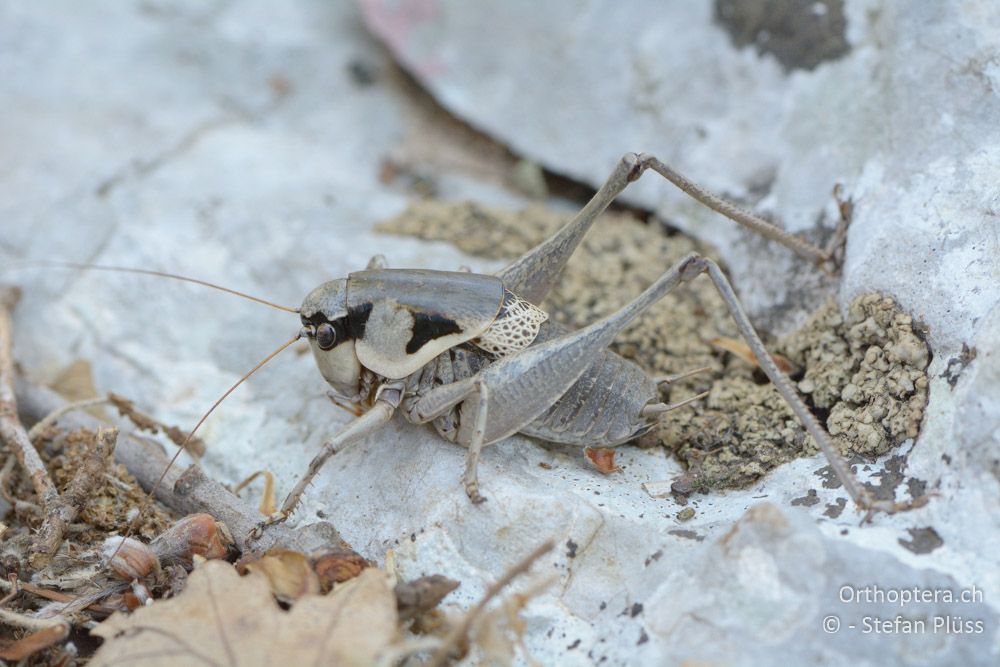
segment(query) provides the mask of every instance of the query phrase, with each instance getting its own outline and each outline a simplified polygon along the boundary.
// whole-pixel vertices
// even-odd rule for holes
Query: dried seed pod
[[[149,546],[132,538],[123,538],[119,536],[106,538],[103,547],[103,554],[105,559],[109,559],[108,566],[113,573],[127,581],[139,580],[156,573],[160,572],[160,562],[157,556]]]
[[[321,589],[324,593],[332,589],[334,584],[347,581],[359,575],[362,570],[370,566],[369,562],[353,551],[336,549],[329,551],[314,553],[311,558],[312,566],[320,581]]]
[[[132,581],[131,591],[127,591],[123,597],[126,604],[130,611],[134,611],[138,607],[151,605],[153,600],[152,595],[147,587],[143,584],[136,581]]]
[[[199,513],[186,516],[155,538],[150,546],[165,564],[179,563],[190,569],[195,555],[208,559],[222,559],[227,557],[233,541],[230,533],[223,523],[218,522],[209,514]]]

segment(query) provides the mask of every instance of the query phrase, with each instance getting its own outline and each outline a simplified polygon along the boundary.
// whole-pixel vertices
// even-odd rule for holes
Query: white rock
[[[789,463],[751,490],[696,498],[694,519],[680,523],[673,500],[650,498],[640,483],[668,479],[680,471],[664,454],[626,447],[618,454],[625,473],[605,478],[583,465],[579,453],[514,438],[484,452],[480,479],[489,503],[471,508],[458,484],[464,452],[425,430],[394,422],[382,435],[335,458],[310,490],[301,519],[326,514],[361,553],[380,560],[393,547],[404,577],[438,572],[462,579],[452,603],[469,604],[513,562],[551,534],[561,546],[536,569],[559,577],[550,592],[528,607],[528,646],[545,664],[659,663],[691,656],[728,660],[754,637],[778,640],[745,653],[747,660],[788,656],[864,664],[879,652],[915,663],[995,661],[998,576],[995,479],[964,474],[992,459],[962,453],[969,443],[995,444],[995,427],[967,427],[954,437],[955,404],[978,419],[996,415],[989,393],[996,337],[973,340],[973,323],[945,320],[948,302],[965,318],[984,317],[997,293],[960,296],[958,282],[993,275],[970,212],[995,206],[995,193],[972,203],[967,194],[990,185],[996,162],[995,130],[968,128],[957,97],[946,101],[936,88],[923,93],[953,119],[926,154],[913,147],[903,163],[895,152],[926,118],[891,95],[913,92],[933,54],[905,51],[930,5],[902,16],[885,7],[874,28],[892,33],[879,48],[852,4],[852,40],[869,39],[843,61],[786,77],[774,63],[739,51],[712,65],[728,42],[709,25],[705,5],[674,3],[672,20],[648,21],[639,13],[546,6],[566,14],[537,34],[555,37],[564,24],[604,42],[552,40],[544,51],[477,49],[475,60],[531,72],[515,97],[511,79],[481,100],[509,109],[508,99],[524,101],[511,126],[546,123],[527,143],[542,149],[545,132],[557,139],[575,176],[599,180],[626,147],[658,150],[713,186],[740,195],[759,173],[778,174],[766,205],[793,229],[809,228],[837,177],[867,195],[852,232],[845,295],[863,287],[904,284],[906,276],[881,275],[874,263],[889,266],[913,246],[907,269],[923,271],[903,302],[932,325],[937,377],[963,341],[977,344],[979,355],[952,390],[945,379],[934,379],[927,433],[910,456],[911,471],[942,492],[926,509],[855,530],[856,515],[822,516],[843,492],[820,487],[814,507],[789,506],[816,484],[817,459]],[[352,81],[348,66],[357,60],[380,71],[387,66],[348,3],[206,3],[188,6],[151,1],[88,6],[51,2],[0,7],[0,43],[5,44],[0,93],[9,102],[0,131],[6,157],[0,181],[0,258],[81,260],[170,270],[233,286],[293,306],[318,282],[360,268],[379,251],[395,266],[497,268],[463,257],[448,246],[376,235],[371,225],[400,211],[406,198],[378,182],[379,163],[401,136],[406,103],[383,78],[369,87]],[[139,277],[49,270],[6,274],[26,287],[14,324],[18,359],[26,370],[47,381],[74,359],[90,360],[99,390],[119,390],[167,422],[190,425],[223,390],[297,328],[296,318],[219,294]],[[288,490],[324,439],[349,419],[328,401],[309,356],[288,351],[236,392],[205,426],[209,472],[232,483],[261,468],[275,472],[281,492]],[[925,648],[932,635],[879,644],[845,633],[827,639],[815,622],[829,606],[836,574],[855,584],[981,585],[992,608],[969,611],[993,623],[980,639],[946,638],[940,651]],[[624,98],[586,99],[572,68],[558,87],[542,75],[581,50],[606,54],[606,64],[631,73],[635,96],[651,111],[633,118]],[[830,138],[832,131],[786,109],[806,101],[823,110],[830,95],[868,110],[866,120],[835,116],[844,137],[861,126],[879,154]],[[734,554],[720,540],[761,497],[780,508],[788,528],[755,527]],[[735,86],[746,112],[696,80],[661,73],[659,64],[693,51],[709,67],[706,81]],[[649,177],[634,195],[669,212],[698,210]],[[912,64],[903,83],[871,87],[863,74],[891,56]],[[921,556],[899,547],[906,528],[934,527],[945,545]],[[509,195],[460,178],[447,180],[449,194],[509,199]],[[955,50],[985,49],[989,21],[966,19],[968,37]],[[873,120],[884,107],[909,119],[886,138]],[[439,32],[430,34],[444,63],[462,59]],[[550,93],[562,95],[553,113],[542,117],[530,104]],[[961,102],[987,118],[991,99],[983,91]],[[932,209],[967,218],[939,230]],[[772,306],[784,291],[784,279],[756,303]],[[921,254],[930,247],[948,251],[923,269]],[[767,260],[781,276],[789,265],[777,251]],[[668,123],[654,109],[667,102],[678,111]],[[909,182],[919,185],[913,198],[892,202]],[[775,107],[775,89],[791,85],[790,99]],[[704,214],[697,224],[728,229]],[[954,12],[987,11],[969,2]],[[536,160],[542,153],[510,140]],[[939,45],[940,21],[929,23]],[[865,237],[882,245],[862,250]],[[978,146],[975,161],[961,151]],[[497,37],[510,27],[497,19]]]
[[[810,70],[799,67],[786,72],[774,57],[735,47],[707,1],[662,4],[601,1],[569,4],[514,1],[488,12],[459,0],[443,0],[430,9],[418,2],[384,3],[363,1],[367,22],[404,64],[447,108],[548,168],[597,186],[626,149],[654,153],[713,190],[752,201],[796,232],[833,225],[831,189],[838,181],[857,202],[841,292],[845,299],[861,291],[879,290],[891,293],[928,326],[936,349],[950,349],[970,340],[976,324],[1000,298],[996,287],[1000,151],[1000,98],[992,55],[1000,44],[1000,15],[989,0],[957,4],[925,3],[913,7],[878,1],[846,2],[848,53]],[[766,316],[768,309],[788,309],[798,286],[788,279],[788,252],[762,253],[762,242],[700,207],[653,174],[646,176],[623,196],[657,211],[685,230],[718,244],[752,311]]]
[[[927,508],[841,538],[891,554],[911,567],[935,567],[964,583],[984,586],[987,604],[998,607],[1000,524],[997,460],[1000,456],[1000,383],[996,369],[1000,299],[1000,89],[995,54],[1000,46],[1000,10],[989,1],[901,4],[874,0],[845,2],[849,51],[812,69],[783,65],[772,55],[735,47],[709,2],[663,3],[559,3],[509,2],[488,11],[460,1],[383,3],[363,1],[367,23],[411,73],[450,111],[549,169],[597,186],[625,149],[652,152],[711,189],[745,201],[799,233],[832,226],[837,217],[829,195],[835,182],[856,202],[839,293],[843,304],[859,292],[886,291],[925,325],[934,354],[929,405],[921,438],[908,454],[907,471],[941,494]],[[810,307],[809,268],[690,201],[652,174],[625,192],[629,201],[655,210],[676,225],[719,246],[742,297],[756,320],[784,329]],[[918,556],[899,546],[900,529],[932,526],[946,546]],[[963,344],[978,353],[962,376]],[[915,649],[924,639],[914,639],[910,649],[928,661],[951,661]],[[762,485],[772,493],[782,484],[780,471]],[[800,650],[821,636],[815,628],[800,639]],[[839,3],[822,3],[821,19],[830,19]],[[758,619],[747,611],[738,623],[749,629]],[[823,533],[837,537],[836,522],[823,522]],[[755,3],[721,3],[752,11]],[[677,614],[694,613],[682,601]],[[713,589],[696,577],[699,591]]]

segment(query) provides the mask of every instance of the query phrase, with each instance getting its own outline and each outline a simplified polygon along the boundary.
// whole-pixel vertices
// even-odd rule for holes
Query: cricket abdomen
[[[522,429],[520,433],[548,441],[585,446],[614,446],[636,438],[649,430],[653,423],[641,416],[641,410],[647,404],[658,400],[655,386],[637,365],[607,350],[588,370],[553,406]]]

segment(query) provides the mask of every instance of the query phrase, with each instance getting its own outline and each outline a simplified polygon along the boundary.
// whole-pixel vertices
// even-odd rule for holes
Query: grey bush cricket
[[[651,378],[635,364],[608,350],[609,343],[630,321],[681,283],[705,273],[712,280],[761,367],[821,449],[854,503],[867,513],[905,509],[892,501],[876,500],[861,486],[793,387],[768,354],[722,271],[713,261],[692,253],[670,268],[640,295],[616,312],[575,332],[550,321],[536,305],[543,301],[588,229],[618,194],[650,168],[702,203],[821,266],[830,260],[833,250],[821,250],[700,188],[649,154],[625,154],[603,186],[577,215],[552,236],[495,275],[386,268],[382,259],[375,257],[366,270],[320,285],[307,296],[299,310],[303,327],[299,334],[309,340],[318,368],[336,394],[364,412],[325,443],[278,511],[259,527],[285,520],[294,510],[307,486],[330,457],[378,430],[399,410],[411,424],[431,423],[442,437],[468,448],[462,483],[472,503],[482,502],[476,471],[481,448],[517,433],[559,443],[611,447],[636,439],[654,426],[657,415],[679,406],[660,401],[659,384],[670,378]]]
[[[277,512],[256,527],[255,535],[291,515],[311,481],[330,457],[379,430],[398,411],[412,424],[431,423],[441,436],[468,449],[462,483],[473,504],[485,500],[478,486],[477,465],[482,448],[518,433],[548,441],[585,446],[613,447],[636,439],[654,426],[658,415],[695,399],[672,405],[661,402],[659,385],[674,378],[651,378],[639,366],[607,349],[610,343],[629,322],[677,286],[704,273],[715,285],[758,363],[818,445],[855,505],[866,513],[902,511],[914,505],[875,499],[859,482],[791,384],[768,353],[723,273],[714,261],[692,253],[668,269],[642,293],[614,313],[574,332],[552,321],[539,307],[589,228],[617,196],[647,170],[653,170],[706,206],[786,247],[822,268],[833,260],[835,244],[823,250],[702,189],[651,155],[628,153],[585,207],[555,234],[494,275],[442,271],[390,269],[379,255],[364,270],[320,285],[307,295],[299,310],[288,308],[224,288],[228,292],[299,314],[302,325],[298,335],[273,352],[220,398],[195,426],[192,435],[219,403],[253,372],[301,337],[308,340],[318,367],[336,400],[351,403],[360,414],[337,434],[329,437]],[[201,281],[145,270],[132,270],[205,284]]]

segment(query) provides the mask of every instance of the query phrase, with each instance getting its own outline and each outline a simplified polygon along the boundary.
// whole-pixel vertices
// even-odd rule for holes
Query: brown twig
[[[15,501],[8,488],[9,478],[14,466],[17,462],[17,457],[11,456],[5,460],[3,465],[0,469],[0,497],[13,505]]]
[[[109,392],[107,399],[119,412],[122,416],[126,417],[140,430],[154,434],[163,433],[179,447],[184,447],[186,451],[194,457],[199,458],[205,454],[205,443],[198,437],[189,437],[187,432],[176,426],[167,425],[144,413],[136,408],[134,402],[127,399],[113,392]]]
[[[272,473],[265,470],[257,471],[235,486],[232,490],[233,494],[239,496],[240,492],[257,478],[264,477],[264,487],[259,506],[260,511],[264,516],[269,516],[275,512],[277,508],[274,490],[274,477]]]
[[[55,424],[60,418],[73,411],[87,409],[108,403],[110,399],[98,397],[86,399],[69,403],[51,413],[33,425],[28,431],[29,438],[34,442],[40,437],[47,428]]]
[[[36,570],[46,566],[60,546],[67,528],[76,518],[83,506],[100,484],[108,462],[115,449],[118,435],[118,428],[103,428],[98,431],[95,446],[87,454],[63,493],[46,508],[46,517],[31,550],[30,563]]]
[[[483,612],[488,603],[504,589],[518,576],[528,571],[535,562],[554,547],[554,541],[550,539],[538,547],[527,556],[508,570],[500,579],[490,586],[483,598],[471,609],[466,613],[462,620],[443,640],[441,644],[428,663],[428,667],[439,667],[447,662],[452,656],[452,652],[466,639],[470,629],[475,621]]]
[[[13,451],[19,462],[28,474],[41,505],[47,509],[58,499],[58,492],[44,465],[39,454],[32,444],[25,429],[18,418],[18,412],[14,389],[15,373],[12,353],[13,347],[12,324],[10,312],[19,298],[19,292],[13,287],[0,287],[0,441],[4,442]]]
[[[0,579],[0,590],[19,590],[53,602],[66,603],[61,612],[66,615],[66,608],[75,603],[86,602],[85,607],[96,612],[109,615],[119,609],[98,604],[95,598],[97,596],[102,599],[121,591],[128,584],[122,583],[86,596],[76,596],[18,580],[16,584],[11,581]],[[79,605],[77,603],[70,611],[76,611]]]
[[[245,555],[252,552],[262,553],[273,547],[281,547],[308,553],[332,546],[350,550],[331,523],[321,522],[294,529],[281,525],[271,526],[259,540],[251,543],[247,538],[251,530],[260,522],[261,516],[256,507],[234,495],[221,484],[206,476],[197,465],[193,465],[185,470],[171,470],[156,492],[157,499],[165,505],[180,514],[208,513],[227,525],[238,547]],[[124,465],[146,490],[152,488],[168,463],[168,458],[159,445],[123,429],[114,454],[115,460]],[[17,377],[16,390],[22,414],[29,420],[40,419],[65,405],[67,401],[53,391]],[[97,429],[105,424],[87,412],[74,412],[65,416],[62,423],[69,429]]]
[[[18,640],[10,642],[0,639],[0,660],[21,663],[25,659],[64,640],[68,636],[70,628],[68,624],[55,624],[37,631]],[[58,661],[51,664],[63,664],[68,656],[65,652]]]
[[[59,616],[41,619],[0,608],[0,622],[34,631],[46,629],[55,626],[65,627],[67,635],[70,625],[63,617]]]

